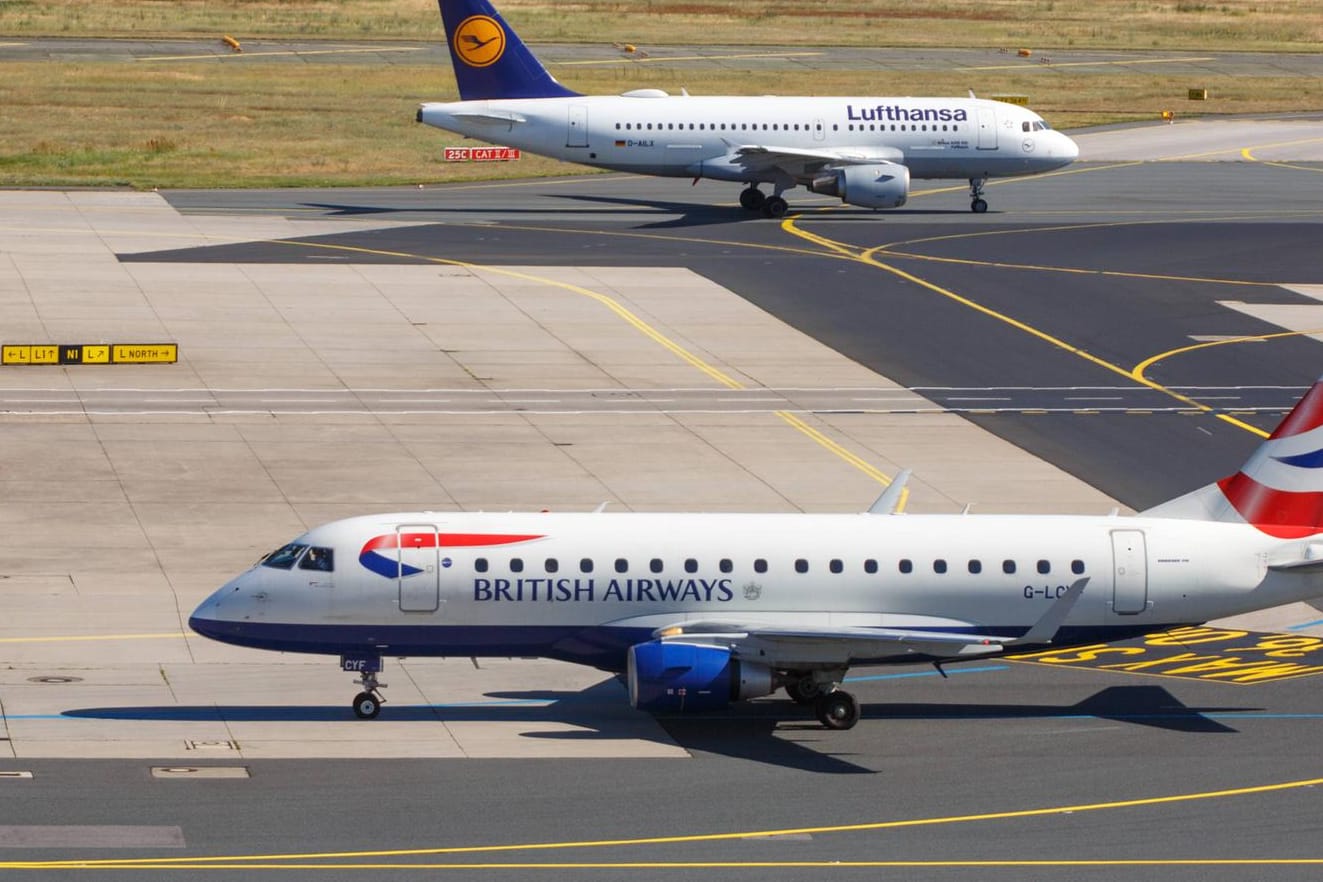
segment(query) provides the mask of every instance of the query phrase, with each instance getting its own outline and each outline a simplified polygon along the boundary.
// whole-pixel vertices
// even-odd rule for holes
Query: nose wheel
[[[385,702],[379,691],[387,686],[379,683],[375,673],[364,673],[360,679],[354,682],[364,687],[364,691],[359,693],[353,700],[352,708],[356,717],[360,719],[375,719],[379,714],[382,706]]]
[[[971,211],[975,213],[985,213],[988,208],[988,203],[982,196],[987,179],[986,175],[980,178],[971,178],[969,181],[970,185]]]

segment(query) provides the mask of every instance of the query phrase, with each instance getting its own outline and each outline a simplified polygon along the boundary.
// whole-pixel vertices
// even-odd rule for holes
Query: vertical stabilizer
[[[1308,536],[1323,532],[1323,379],[1319,379],[1308,391],[1276,429],[1236,474],[1143,512],[1145,516],[1187,518],[1249,523],[1268,535],[1286,539]]]
[[[440,11],[460,94],[462,100],[572,97],[580,94],[565,88],[554,79],[487,0],[439,0]]]

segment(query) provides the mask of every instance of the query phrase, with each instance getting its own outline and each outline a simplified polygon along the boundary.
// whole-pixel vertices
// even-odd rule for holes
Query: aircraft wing
[[[728,159],[733,164],[743,166],[753,171],[778,169],[793,177],[800,177],[815,173],[827,167],[891,162],[904,163],[904,153],[898,149],[881,147],[864,150],[845,148],[806,149],[765,145],[734,145]]]
[[[1022,636],[997,636],[922,629],[824,625],[790,626],[773,622],[745,623],[727,620],[696,620],[659,628],[653,635],[659,640],[727,647],[735,657],[779,667],[832,665],[845,666],[857,661],[889,661],[970,658],[1000,653],[1006,646],[1049,644],[1082,593],[1089,580],[1086,576],[1072,584]]]

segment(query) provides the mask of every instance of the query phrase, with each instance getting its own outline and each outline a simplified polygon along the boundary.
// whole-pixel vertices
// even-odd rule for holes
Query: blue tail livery
[[[578,93],[568,90],[554,79],[487,0],[438,0],[461,99],[466,100],[576,97]]]

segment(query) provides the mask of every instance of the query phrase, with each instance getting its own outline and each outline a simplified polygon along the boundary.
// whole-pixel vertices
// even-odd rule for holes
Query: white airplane
[[[907,201],[911,178],[969,180],[972,211],[987,211],[983,190],[988,178],[1032,175],[1063,167],[1078,157],[1078,145],[1028,109],[1003,102],[969,98],[672,96],[658,89],[641,89],[614,96],[584,96],[562,86],[546,70],[487,0],[438,0],[462,101],[421,104],[416,118],[420,122],[458,134],[588,166],[649,175],[742,182],[741,206],[769,217],[782,217],[789,208],[781,193],[798,185],[853,205],[877,209],[897,208]],[[770,197],[758,188],[761,183],[773,186]]]
[[[1239,473],[1135,516],[895,515],[905,476],[900,476],[864,514],[408,513],[354,517],[317,527],[271,553],[202,602],[189,620],[196,633],[227,643],[270,650],[340,655],[343,669],[361,674],[353,709],[360,718],[376,717],[383,701],[377,676],[384,656],[548,657],[624,674],[633,707],[656,712],[700,711],[785,690],[795,701],[812,705],[825,727],[847,730],[860,718],[858,701],[838,687],[850,666],[971,660],[1015,649],[1111,641],[1323,595],[1323,379],[1319,380]]]

